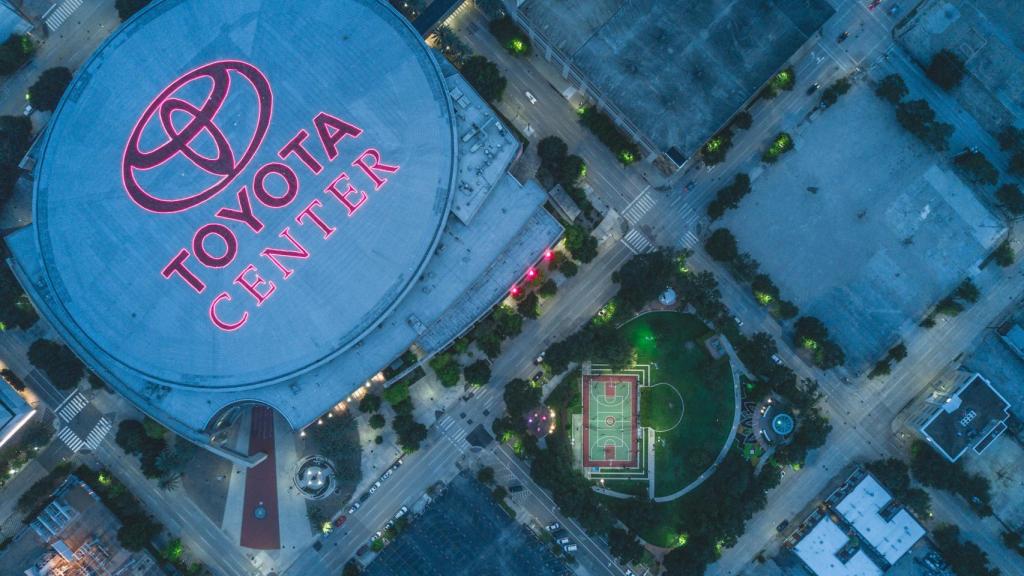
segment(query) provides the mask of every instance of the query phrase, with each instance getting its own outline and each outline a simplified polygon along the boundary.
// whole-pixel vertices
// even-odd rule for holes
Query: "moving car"
[[[687,191],[692,191],[694,188],[696,183],[693,179],[686,184],[685,189]]]
[[[849,32],[845,31],[839,35],[837,39],[837,43],[841,43],[846,40],[849,36]]]
[[[875,8],[881,4],[882,0],[871,0],[869,4],[868,5],[868,10],[872,12]]]
[[[525,91],[525,95],[527,99],[532,103],[530,104],[536,104],[537,100],[535,96],[529,91]]]
[[[820,86],[820,84],[816,82],[809,86],[805,94],[810,95],[817,91]]]

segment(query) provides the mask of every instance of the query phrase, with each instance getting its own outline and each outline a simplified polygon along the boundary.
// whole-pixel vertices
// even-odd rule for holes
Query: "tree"
[[[489,382],[491,375],[491,369],[489,363],[484,360],[478,360],[465,368],[464,373],[467,383],[476,386],[481,386],[485,385]]]
[[[542,162],[549,161],[561,161],[568,155],[568,146],[562,139],[556,136],[549,136],[540,140],[537,145],[537,153]]]
[[[745,110],[736,113],[733,119],[732,125],[741,130],[746,130],[751,127],[753,119],[750,113]]]
[[[578,225],[571,224],[566,228],[565,237],[565,244],[567,249],[574,259],[587,264],[597,256],[597,240],[588,232]]]
[[[953,126],[936,120],[935,113],[927,102],[920,100],[904,101],[897,105],[896,114],[898,122],[908,131],[936,150],[941,151],[948,149],[948,140],[953,131]]]
[[[369,425],[372,429],[379,429],[383,428],[386,424],[386,419],[383,414],[377,413],[371,416],[368,421]]]
[[[1014,215],[1019,215],[1024,214],[1024,195],[1016,183],[1007,183],[999,187],[996,191],[996,197],[999,203],[1009,212]]]
[[[560,266],[560,270],[565,277],[569,278],[575,276],[578,272],[578,265],[572,260],[566,259]]]
[[[374,394],[366,394],[360,401],[358,407],[361,413],[375,413],[381,408],[381,396]]]
[[[147,5],[150,0],[115,0],[115,7],[122,22],[128,19]]]
[[[667,574],[674,576],[702,576],[705,572],[707,566],[715,561],[717,557],[715,542],[703,531],[689,536],[685,545],[674,549],[665,556],[664,563]]]
[[[65,390],[74,388],[85,374],[84,366],[71,350],[62,344],[44,339],[38,339],[31,344],[28,353],[28,358],[32,365],[43,371],[57,388]]]
[[[951,463],[922,441],[918,440],[912,445],[910,470],[914,479],[924,485],[958,494],[971,505],[980,516],[991,515],[991,490],[989,480],[983,476],[966,472],[960,463]]]
[[[627,564],[637,563],[643,558],[644,548],[637,539],[635,535],[626,530],[618,528],[612,528],[608,534],[608,543],[611,554]]]
[[[165,448],[157,457],[155,462],[156,466],[165,478],[176,474],[181,475],[195,456],[197,448],[195,445],[185,439],[179,438],[175,442],[173,447]]]
[[[1007,151],[1015,151],[1024,149],[1024,130],[1011,125],[1004,127],[998,135],[997,140],[1001,149]]]
[[[519,301],[517,305],[517,311],[525,318],[535,319],[539,317],[540,313],[538,307],[539,303],[539,299],[535,292],[530,292]]]
[[[20,34],[11,34],[0,46],[0,75],[5,76],[12,74],[27,62],[31,57],[35,47],[30,37]]]
[[[495,37],[506,49],[511,54],[515,56],[528,56],[531,51],[531,46],[527,35],[510,16],[506,15],[490,21],[488,25],[489,30]]]
[[[620,285],[615,300],[626,314],[640,310],[646,303],[658,297],[669,284],[675,270],[675,266],[672,255],[664,250],[634,256],[612,275],[612,280]]]
[[[738,255],[738,249],[736,239],[728,229],[724,228],[718,228],[708,238],[705,243],[705,249],[709,255],[715,260],[721,262],[729,262],[735,259]]]
[[[557,292],[557,286],[552,279],[549,278],[543,282],[537,291],[541,296],[545,297],[549,297],[554,296]]]
[[[357,560],[353,558],[346,563],[343,569],[342,576],[359,576],[362,574],[362,570]],[[480,0],[477,0],[479,5]]]
[[[898,362],[907,357],[907,349],[905,345],[901,342],[889,350],[888,355],[890,358]]]
[[[909,93],[903,78],[898,74],[894,73],[888,75],[881,80],[875,91],[877,95],[893,104],[897,104],[904,97]]]
[[[392,426],[398,437],[398,442],[404,451],[408,453],[414,452],[419,449],[420,443],[427,437],[427,430],[424,425],[416,421],[411,414],[399,414],[393,419]]]
[[[384,400],[388,402],[390,405],[394,406],[408,399],[409,399],[409,384],[403,380],[401,380],[384,389],[382,395]]]
[[[954,292],[955,297],[961,300],[972,303],[976,303],[980,296],[980,291],[976,285],[970,278],[966,278],[958,285]]]
[[[982,153],[967,150],[955,157],[953,163],[966,178],[971,182],[979,184],[992,185],[996,183],[998,178],[998,171],[988,160]]]
[[[693,306],[700,317],[714,324],[726,316],[726,309],[722,303],[717,281],[712,273],[707,271],[703,271],[696,274],[686,274],[682,276],[677,284],[680,298]]]
[[[11,328],[26,329],[34,325],[38,318],[36,311],[14,276],[9,266],[0,266],[0,330]]]
[[[926,75],[937,85],[941,88],[947,91],[951,90],[961,83],[965,72],[964,64],[956,54],[944,48],[934,55],[931,62],[926,70]]]
[[[36,81],[28,90],[29,100],[33,107],[42,111],[50,111],[55,110],[61,98],[72,79],[72,72],[67,67],[54,67],[44,71]]]
[[[530,410],[540,404],[543,390],[539,387],[534,387],[528,382],[522,379],[513,379],[506,386],[503,395],[507,413],[516,420],[521,420],[524,415]]]
[[[484,466],[478,471],[477,476],[478,481],[484,484],[490,484],[494,482],[495,476],[495,472],[493,468],[489,466]]]
[[[948,524],[940,527],[932,532],[932,536],[942,556],[950,565],[954,573],[958,576],[999,576],[1001,571],[990,566],[987,554],[974,543],[960,538],[960,531],[957,526]]]
[[[441,383],[445,387],[450,387],[454,386],[459,382],[461,371],[461,367],[452,354],[447,352],[442,352],[430,360],[429,364]]]
[[[848,92],[852,86],[851,82],[846,76],[836,81],[825,89],[822,94],[821,101],[826,107],[835,104],[838,100],[840,96]]]
[[[461,73],[479,94],[483,98],[489,102],[500,102],[507,84],[507,80],[499,71],[497,66],[482,56],[471,56],[462,66]]]
[[[131,551],[139,551],[145,548],[163,529],[162,525],[154,521],[149,517],[144,515],[140,515],[123,521],[123,526],[118,530],[117,535],[118,540],[122,547]]]
[[[21,176],[21,171],[18,165],[26,153],[32,141],[32,125],[30,120],[23,116],[0,116],[0,206],[10,198],[17,180]]]
[[[1008,172],[1019,177],[1024,177],[1024,150],[1014,152],[1009,161],[1008,168]]]
[[[1015,260],[1015,255],[1009,239],[1005,239],[999,246],[994,253],[994,258],[998,265],[1005,268],[1013,264]]]
[[[728,128],[714,135],[701,149],[701,156],[706,166],[713,166],[718,164],[725,160],[728,151],[732,146],[732,133]]]
[[[723,187],[716,192],[716,198],[708,205],[707,212],[712,219],[720,218],[728,209],[733,209],[737,207],[741,199],[751,191],[750,180],[748,175],[744,173],[738,173],[730,184]]]

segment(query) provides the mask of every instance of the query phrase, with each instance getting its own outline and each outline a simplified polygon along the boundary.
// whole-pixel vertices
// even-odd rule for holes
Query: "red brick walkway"
[[[253,408],[249,447],[249,454],[264,452],[269,456],[262,462],[246,472],[244,505],[240,544],[244,547],[267,550],[280,548],[280,535],[274,443],[274,414],[271,408],[260,406]],[[258,510],[265,513],[261,519]]]

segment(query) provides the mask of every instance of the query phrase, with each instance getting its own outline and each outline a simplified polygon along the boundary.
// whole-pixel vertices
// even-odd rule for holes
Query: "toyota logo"
[[[131,199],[145,210],[156,213],[176,213],[191,209],[214,197],[228,186],[247,166],[258,150],[269,128],[272,110],[272,92],[268,81],[261,71],[249,63],[233,60],[211,62],[185,74],[164,89],[146,109],[136,124],[127,142],[122,161],[122,176],[125,189]],[[217,123],[217,116],[235,86],[232,78],[241,78],[254,93],[258,104],[253,132],[240,156],[236,156],[232,143]],[[163,197],[145,188],[138,180],[140,174],[152,171],[179,157],[196,169],[215,177],[214,182],[203,190],[185,190],[176,198]],[[155,148],[142,150],[139,144],[144,132],[155,122],[164,136]],[[209,87],[204,99],[198,106],[181,95],[187,89],[193,90],[196,83]],[[198,151],[194,145],[200,136],[205,144],[213,146],[214,155]]]

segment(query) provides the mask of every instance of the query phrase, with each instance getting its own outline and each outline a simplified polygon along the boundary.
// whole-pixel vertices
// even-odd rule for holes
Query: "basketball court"
[[[583,463],[585,467],[606,468],[632,468],[637,466],[637,445],[638,379],[636,375],[609,374],[584,374],[583,379]]]

